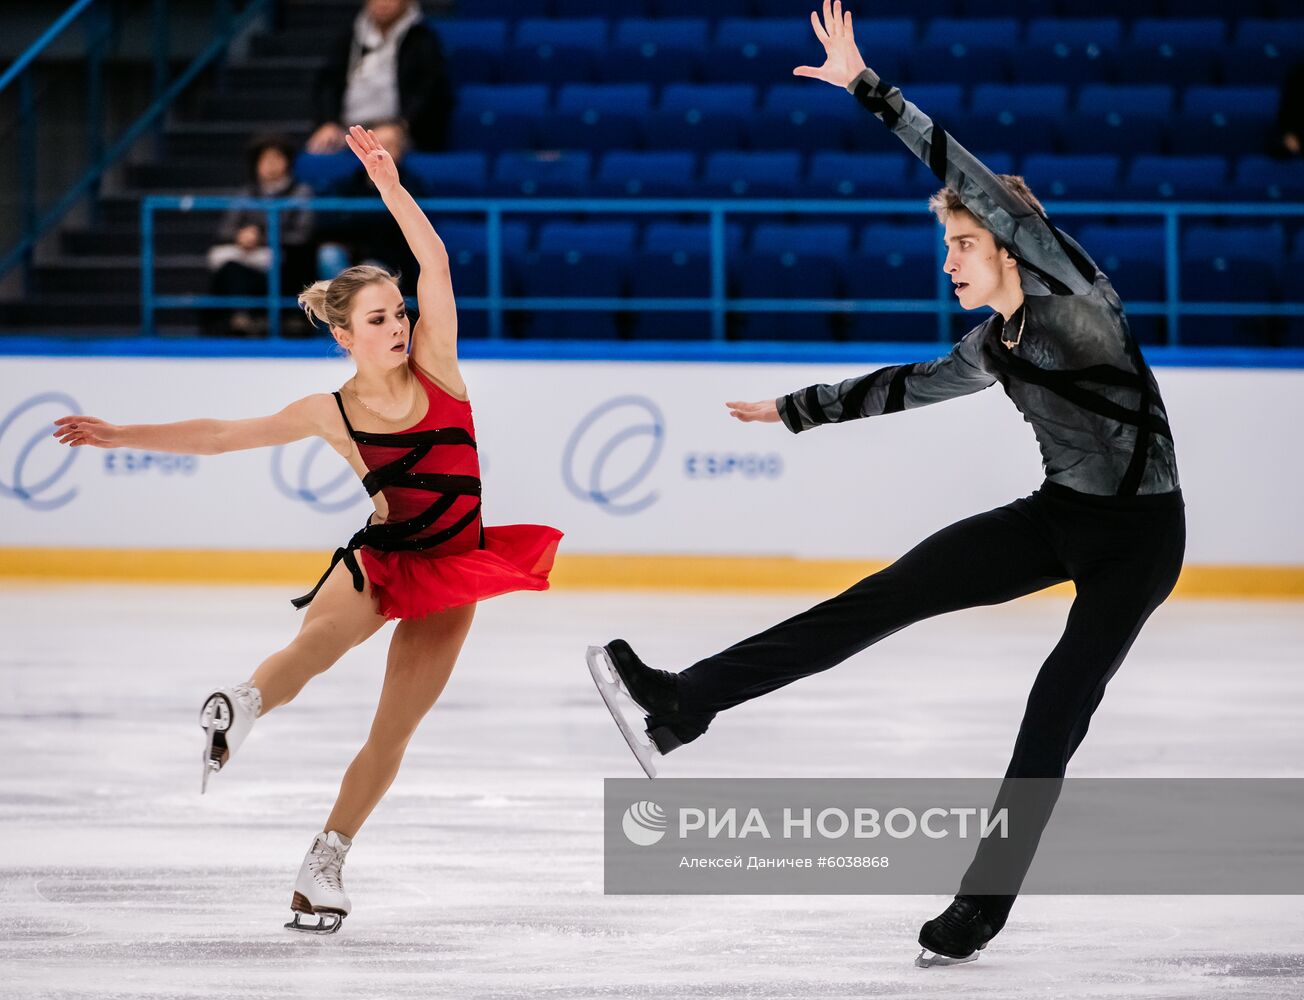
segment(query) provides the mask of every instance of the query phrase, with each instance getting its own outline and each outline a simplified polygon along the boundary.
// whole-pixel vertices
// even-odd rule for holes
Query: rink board
[[[902,414],[790,434],[782,425],[741,424],[727,417],[725,401],[764,399],[817,382],[835,382],[864,372],[856,365],[472,361],[463,365],[475,408],[488,523],[548,523],[566,532],[558,581],[616,583],[633,555],[653,582],[779,586],[856,573],[895,557],[926,535],[959,518],[1028,493],[1041,482],[1039,454],[1032,432],[999,388]],[[154,359],[13,357],[5,361],[0,387],[0,571],[54,574],[69,561],[94,576],[141,575],[187,578],[186,565],[206,560],[204,579],[296,578],[361,526],[369,509],[368,498],[342,458],[319,440],[220,456],[177,456],[130,450],[64,450],[47,434],[51,420],[66,413],[89,413],[117,423],[162,422],[203,416],[234,419],[274,412],[295,398],[338,387],[353,371],[347,359]],[[1167,367],[1158,371],[1172,425],[1188,510],[1188,581],[1211,590],[1299,592],[1304,574],[1304,534],[1295,517],[1304,500],[1304,474],[1297,463],[1281,461],[1283,443],[1304,421],[1304,371]]]

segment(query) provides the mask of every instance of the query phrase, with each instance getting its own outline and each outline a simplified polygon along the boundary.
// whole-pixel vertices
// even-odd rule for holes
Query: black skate
[[[589,670],[600,693],[626,741],[648,777],[655,777],[656,771],[653,759],[681,745],[683,741],[667,726],[656,721],[659,716],[673,715],[678,709],[676,676],[672,673],[647,667],[624,640],[616,639],[602,647],[588,647],[587,656]],[[642,735],[637,728],[637,715],[645,715]]]
[[[977,960],[979,954],[998,931],[974,902],[958,896],[943,913],[923,924],[918,940],[923,950],[914,962],[917,968],[963,964]]]

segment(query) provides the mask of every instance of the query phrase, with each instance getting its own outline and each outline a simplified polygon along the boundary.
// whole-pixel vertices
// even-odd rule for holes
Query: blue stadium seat
[[[746,120],[747,145],[753,150],[771,149],[809,151],[845,148],[850,128],[862,124],[863,110],[830,88],[814,88],[807,85],[785,83],[772,85],[766,92],[762,108]]]
[[[500,80],[503,55],[507,51],[508,25],[507,20],[486,18],[446,20],[430,18],[426,21],[439,35],[448,56],[451,76],[461,84],[493,83]]]
[[[706,223],[664,222],[651,222],[646,226],[643,237],[642,250],[648,253],[666,253],[685,252],[696,255],[705,255],[710,253],[710,226]],[[725,245],[727,254],[731,255],[742,249],[745,238],[745,229],[740,223],[727,223],[725,227]]]
[[[586,189],[591,171],[591,154],[573,151],[563,153],[506,152],[499,155],[494,172],[494,185],[501,193],[519,195],[577,195]]]
[[[1181,114],[1174,121],[1171,134],[1171,146],[1175,153],[1219,152],[1233,154],[1238,152],[1257,153],[1265,150],[1277,109],[1278,91],[1271,87],[1223,87],[1197,86],[1186,90]]]
[[[1227,173],[1227,160],[1220,156],[1170,156],[1143,155],[1134,158],[1125,183],[1125,189],[1129,197],[1145,199],[1194,198],[1214,198],[1224,196]]]
[[[989,18],[983,17],[963,18],[937,17],[930,21],[922,39],[922,44],[926,46],[948,46],[956,43],[1009,50],[1016,48],[1020,41],[1020,24],[1017,18]]]
[[[504,76],[510,80],[558,83],[591,79],[594,72],[599,54],[607,47],[608,22],[602,18],[582,18],[566,19],[532,18],[521,20],[517,26],[513,48],[504,65]]]
[[[294,172],[296,178],[309,186],[317,195],[328,195],[342,188],[345,183],[361,170],[361,165],[356,156],[350,151],[333,154],[311,154],[301,151],[295,159]]]
[[[1136,21],[1128,41],[1122,47],[1118,67],[1119,81],[1126,83],[1206,83],[1212,81],[1219,54],[1226,44],[1227,24],[1220,18],[1185,18],[1144,18]]]
[[[710,84],[704,85],[676,83],[664,86],[658,110],[649,115],[644,124],[644,140],[648,148],[709,150],[737,148],[756,103],[756,90],[751,84]]]
[[[909,224],[872,223],[862,228],[856,253],[843,261],[843,281],[846,297],[853,299],[936,299],[939,280],[943,280],[937,256],[942,239],[942,229],[932,222]],[[846,333],[848,339],[859,341],[935,340],[937,336],[936,315],[929,313],[851,313],[848,319]]]
[[[1278,200],[1304,201],[1304,162],[1299,159],[1283,160],[1262,156],[1247,156],[1241,158],[1236,169],[1234,188],[1236,197]]]
[[[711,292],[710,229],[706,223],[654,222],[647,225],[644,234],[642,252],[638,255],[630,285],[630,295],[648,298],[708,298]],[[711,326],[709,312],[660,312],[651,310],[635,313],[632,332],[637,339],[703,339],[710,336]],[[744,239],[744,228],[735,222],[725,226],[726,260],[741,249]]]
[[[1042,17],[1031,20],[1028,25],[1025,44],[1031,47],[1042,47],[1063,44],[1074,47],[1089,45],[1095,45],[1104,50],[1116,50],[1122,42],[1122,27],[1120,19],[1113,17],[1074,18]]]
[[[656,19],[628,18],[618,22],[612,45],[601,61],[601,78],[611,81],[664,83],[696,79],[700,61],[706,53],[708,44],[708,21],[702,17]]]
[[[597,177],[597,187],[602,193],[609,194],[643,196],[686,196],[692,192],[696,184],[697,156],[688,151],[645,152],[638,151],[611,151],[602,157]]]
[[[1095,85],[1081,87],[1075,112],[1062,120],[1060,128],[1061,143],[1066,153],[1108,153],[1122,155],[1142,153],[1157,153],[1164,150],[1175,97],[1173,88],[1161,85]]]
[[[811,31],[791,17],[777,19],[753,19],[731,18],[720,21],[716,31],[713,49],[702,65],[704,78],[714,81],[743,81],[761,84],[788,77],[795,66],[823,62],[822,49]]]
[[[1120,157],[1112,155],[1030,155],[1022,162],[1022,174],[1040,199],[1062,199],[1069,200],[1116,197],[1121,169]]]
[[[618,298],[625,295],[633,258],[607,252],[570,251],[559,253],[530,252],[514,262],[517,283],[522,296],[532,298]],[[540,311],[528,313],[522,331],[524,337],[534,339],[588,339],[613,340],[618,338],[617,314],[609,311]]]
[[[882,154],[850,153],[826,151],[811,154],[804,189],[810,197],[899,198],[919,193],[918,189],[910,184],[908,177],[910,158],[904,153]]]
[[[792,253],[811,256],[844,257],[850,252],[852,239],[851,228],[847,223],[761,223],[754,228],[750,242],[750,252],[762,254],[775,254]]]
[[[473,196],[485,194],[488,180],[488,158],[484,153],[472,152],[435,153],[411,152],[403,159],[404,173],[411,177],[420,196],[433,197]]]
[[[1233,47],[1225,52],[1222,62],[1223,77],[1228,84],[1280,84],[1295,61],[1304,56],[1304,18],[1248,18],[1239,22]]]
[[[1073,84],[1113,79],[1122,35],[1121,22],[1116,18],[1064,19],[1038,18],[1029,23],[1026,47],[1017,58],[1016,72],[1019,78],[1031,81],[1053,81]]]
[[[553,0],[553,14],[560,18],[593,17],[610,17],[613,9],[611,0]],[[628,17],[646,17],[654,13],[652,6],[653,0],[628,0],[620,4],[620,15]]]
[[[1111,112],[1123,112],[1161,118],[1172,113],[1175,105],[1175,92],[1173,87],[1162,85],[1112,85],[1097,84],[1081,87],[1076,105],[1076,111],[1092,114],[1105,114]]]
[[[1055,84],[1018,84],[1014,85],[984,84],[973,89],[970,105],[972,113],[983,115],[993,115],[1005,112],[1023,116],[1054,117],[1066,113],[1068,106],[1068,87]]]
[[[651,0],[653,8],[651,13],[664,18],[677,18],[701,15],[703,8],[702,0]],[[754,6],[754,0],[711,0],[710,9],[713,16],[722,17],[740,17],[751,16],[758,13]],[[790,9],[780,13],[791,13]],[[762,9],[761,14],[767,13]]]
[[[965,121],[964,132],[955,136],[964,145],[966,136],[980,137],[983,142],[1018,155],[1033,152],[1047,153],[1054,150],[1056,132],[1068,102],[1067,88],[1060,85],[982,85],[974,88],[971,104],[971,113]]]
[[[641,144],[642,122],[650,111],[652,90],[649,84],[566,84],[558,89],[554,110],[540,122],[537,131],[539,145],[551,148],[581,148],[600,151],[615,148],[631,148]]]
[[[1165,338],[1165,323],[1160,315],[1136,313],[1129,308],[1132,304],[1162,302],[1166,296],[1164,255],[1165,239],[1163,226],[1151,224],[1115,225],[1096,223],[1083,226],[1074,236],[1107,276],[1122,300],[1132,334],[1140,343],[1163,343]]]
[[[956,83],[933,84],[922,84],[910,84],[903,88],[903,96],[931,117],[946,120],[962,115],[965,110],[966,87]],[[865,121],[866,112],[859,110],[859,120]]]
[[[1279,279],[1285,248],[1284,234],[1280,224],[1247,226],[1193,226],[1184,234],[1181,285],[1183,298],[1192,301],[1272,301],[1279,297]],[[1204,317],[1183,317],[1181,324],[1181,340],[1185,343],[1199,345],[1210,344],[1265,345],[1270,342],[1272,325],[1260,317]]]
[[[476,11],[483,16],[512,17],[538,17],[547,16],[552,13],[552,0],[476,0]]]
[[[531,148],[533,144],[536,120],[548,108],[549,88],[542,84],[520,84],[507,86],[471,85],[460,87],[458,93],[458,107],[451,122],[451,144],[454,148],[478,150],[490,152]]]
[[[541,224],[536,240],[536,251],[548,253],[565,253],[569,252],[630,254],[634,251],[638,233],[637,224],[630,222],[569,222],[554,221]]]
[[[792,195],[798,188],[802,171],[802,158],[800,153],[788,151],[756,152],[742,152],[728,151],[708,154],[704,163],[702,193],[709,196],[730,195],[742,197],[779,197]]]

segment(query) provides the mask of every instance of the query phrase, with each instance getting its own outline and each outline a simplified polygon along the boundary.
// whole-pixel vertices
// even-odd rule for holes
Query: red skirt
[[[388,619],[418,618],[519,590],[548,590],[548,579],[563,532],[543,525],[507,525],[484,528],[484,548],[449,554],[417,550],[386,552],[365,545],[358,551],[381,613]]]

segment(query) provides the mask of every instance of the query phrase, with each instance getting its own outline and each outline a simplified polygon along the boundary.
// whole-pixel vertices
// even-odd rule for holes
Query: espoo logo
[[[272,451],[271,468],[273,481],[278,491],[292,500],[304,503],[321,513],[334,513],[355,505],[366,496],[353,469],[345,463],[341,471],[318,469],[318,458],[327,445],[321,438],[314,438],[309,442],[278,446]]]
[[[61,392],[47,392],[31,397],[13,409],[0,424],[0,474],[9,469],[7,479],[0,478],[0,495],[15,499],[28,508],[39,511],[52,511],[69,503],[78,494],[75,486],[49,496],[77,458],[80,449],[61,445],[53,435],[55,417],[78,413],[81,408],[73,398]]]
[[[666,812],[655,802],[644,800],[633,804],[627,808],[622,819],[622,829],[627,839],[637,846],[652,846],[664,837],[667,827]]]
[[[629,495],[639,489],[653,470],[665,446],[665,427],[663,415],[655,403],[645,397],[631,395],[614,398],[600,405],[584,417],[569,438],[563,452],[562,473],[567,489],[581,501],[594,503],[611,514],[635,514],[656,502],[658,494],[653,489],[633,499]]]

